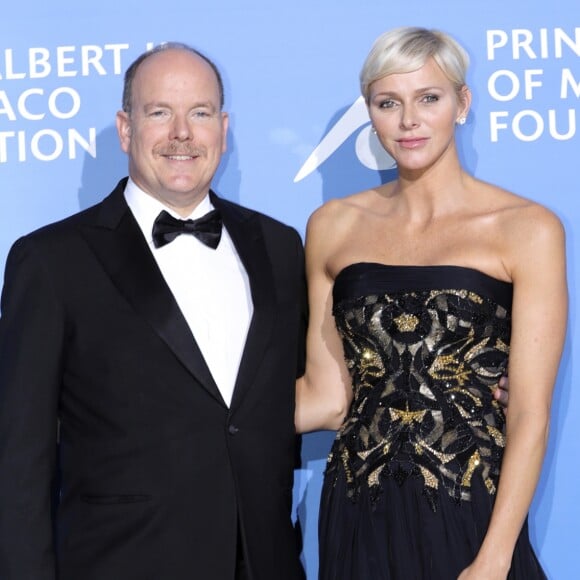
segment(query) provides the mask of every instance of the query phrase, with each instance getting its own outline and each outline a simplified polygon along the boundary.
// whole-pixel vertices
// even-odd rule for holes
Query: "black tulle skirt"
[[[393,478],[384,478],[378,499],[371,500],[367,488],[363,486],[356,501],[349,500],[344,478],[339,475],[338,480],[326,480],[323,490],[319,523],[320,545],[320,580],[455,580],[462,570],[472,562],[484,538],[493,506],[493,498],[474,477],[471,501],[456,502],[444,492],[440,492],[435,513],[423,492],[423,481],[419,478],[409,478],[400,485]],[[530,544],[526,521],[517,543],[509,576],[510,580],[533,580],[546,578]]]

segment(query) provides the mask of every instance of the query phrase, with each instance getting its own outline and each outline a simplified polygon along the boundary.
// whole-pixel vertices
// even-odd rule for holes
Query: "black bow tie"
[[[216,209],[196,220],[183,220],[177,219],[164,210],[160,212],[154,222],[152,234],[154,245],[157,249],[171,242],[178,236],[183,233],[192,234],[203,243],[211,248],[216,249],[221,238],[222,228],[222,220],[220,212]]]

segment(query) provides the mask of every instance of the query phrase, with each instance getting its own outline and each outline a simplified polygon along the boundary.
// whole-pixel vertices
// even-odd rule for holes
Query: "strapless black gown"
[[[320,580],[453,580],[474,559],[486,533],[496,494],[504,445],[504,413],[491,396],[508,363],[512,285],[470,268],[451,266],[392,266],[359,262],[344,269],[336,278],[333,294],[333,311],[353,384],[354,398],[348,415],[333,444],[325,474],[320,513]],[[526,521],[515,549],[509,579],[525,580],[546,578],[529,543]]]

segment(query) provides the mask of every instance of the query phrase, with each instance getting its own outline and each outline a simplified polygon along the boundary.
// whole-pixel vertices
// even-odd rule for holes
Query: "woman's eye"
[[[437,102],[439,99],[440,98],[436,95],[430,94],[423,96],[423,101],[428,103]]]
[[[388,99],[381,101],[379,104],[379,108],[383,109],[387,108],[391,108],[395,106],[395,101],[394,101],[390,99]]]

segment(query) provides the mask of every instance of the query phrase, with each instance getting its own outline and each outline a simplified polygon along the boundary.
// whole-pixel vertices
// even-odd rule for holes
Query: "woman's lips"
[[[411,149],[417,148],[423,145],[429,139],[425,138],[415,137],[417,138],[406,138],[397,140],[397,142],[402,148]]]

